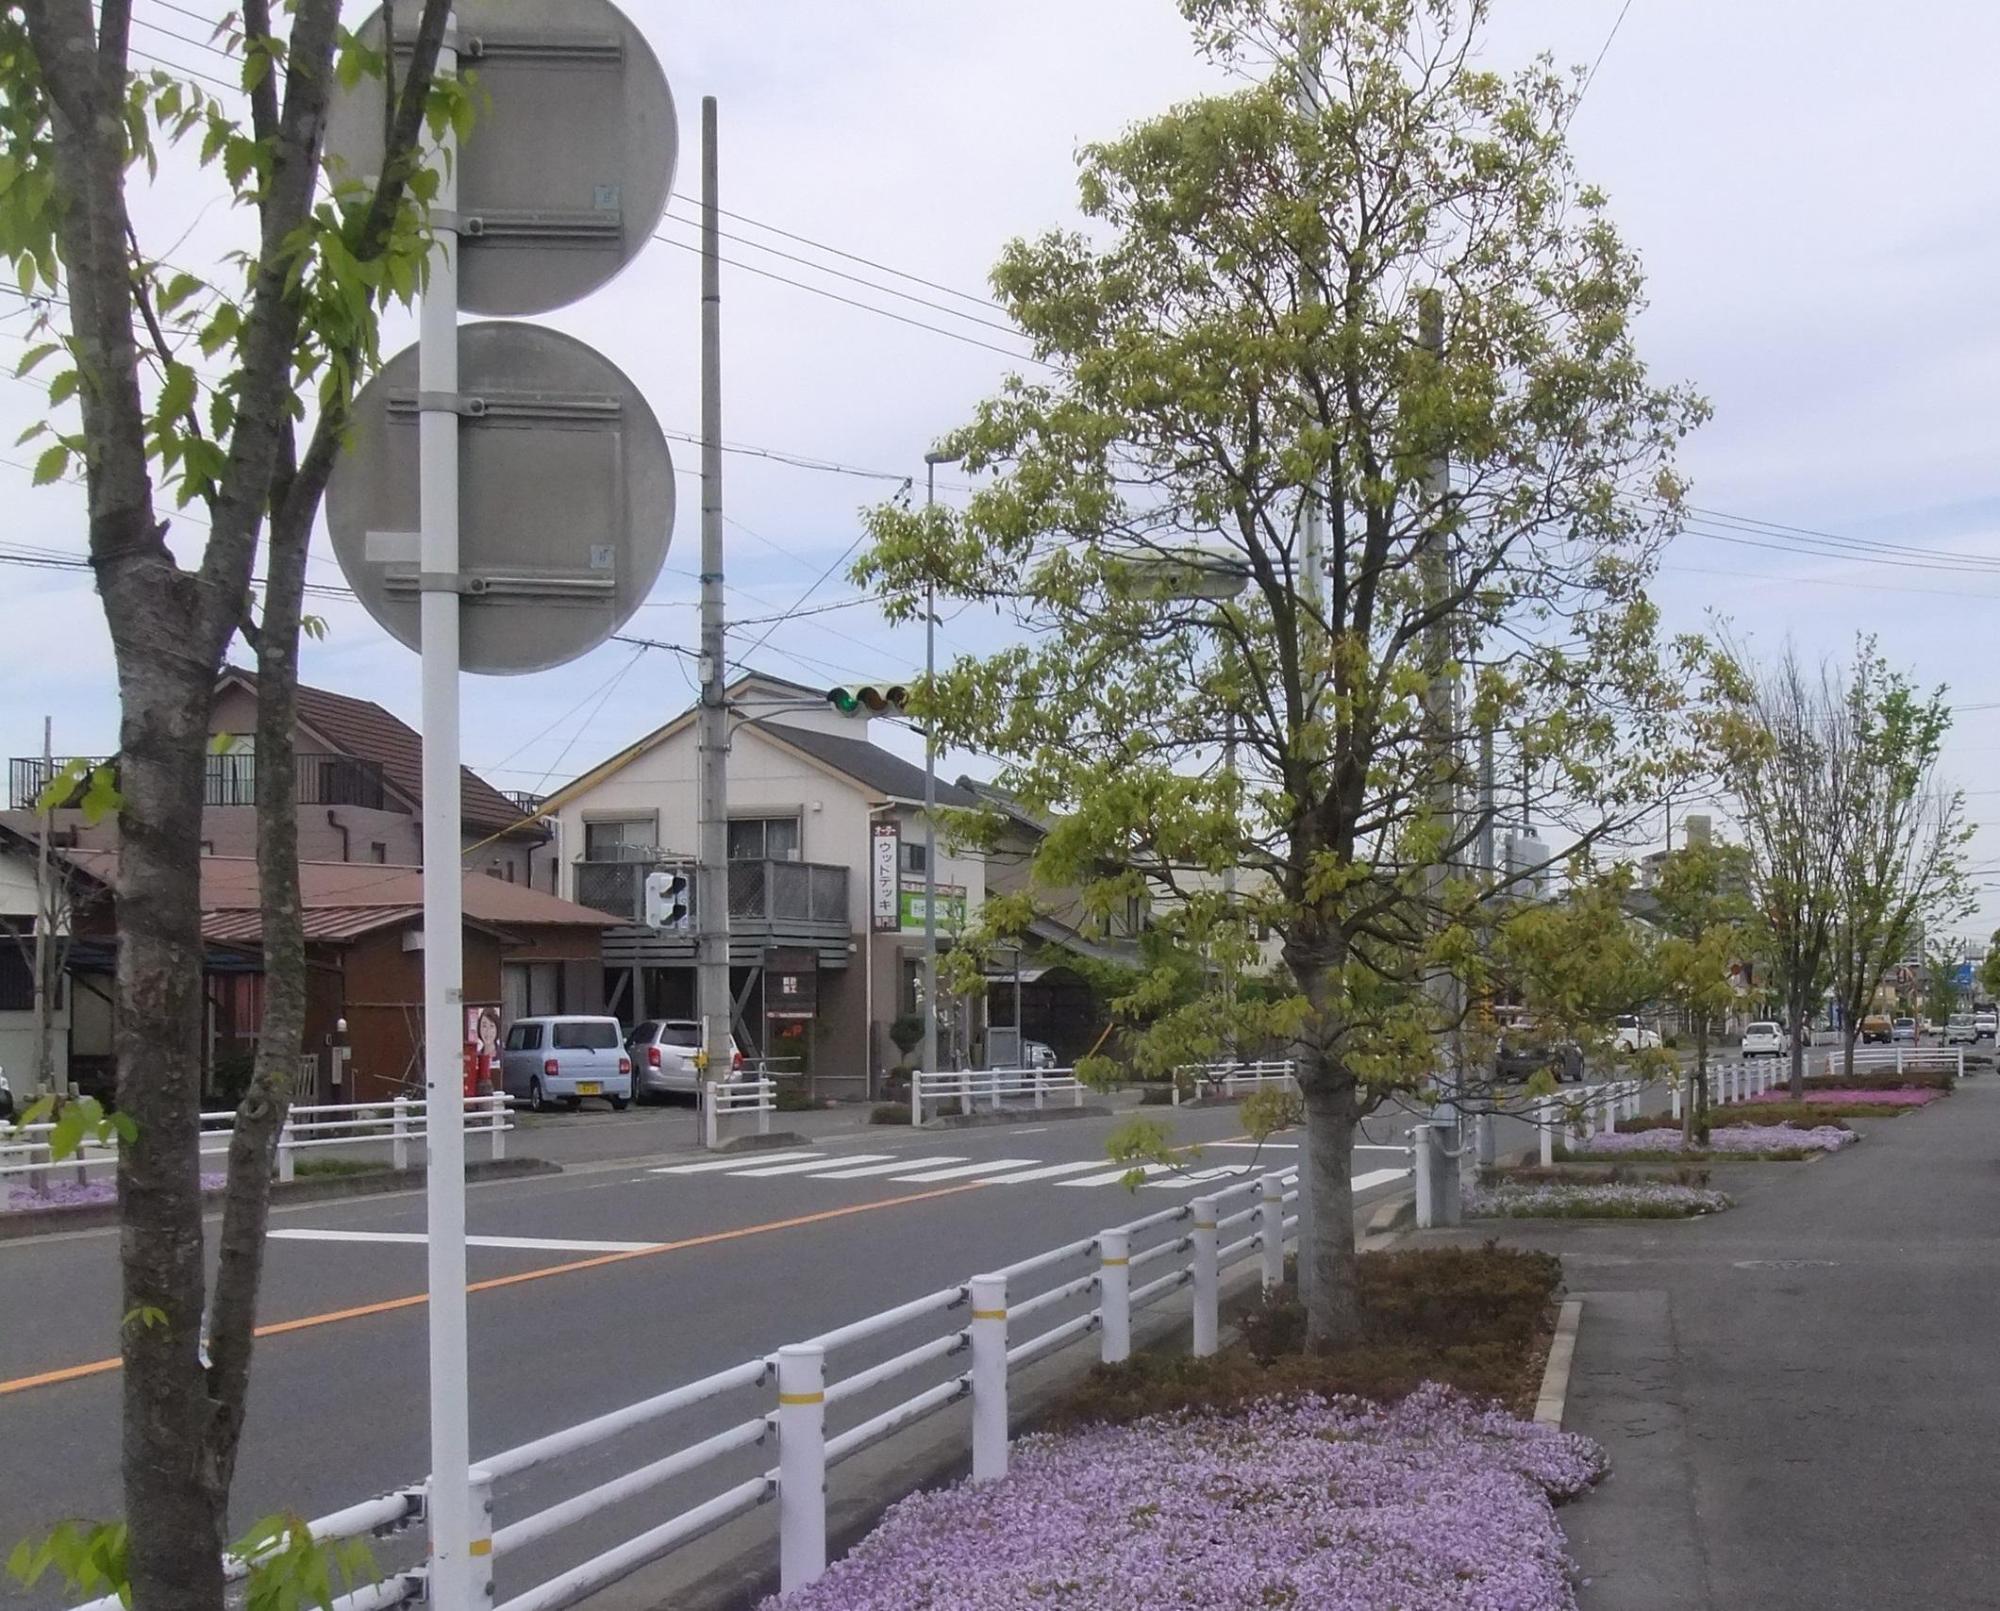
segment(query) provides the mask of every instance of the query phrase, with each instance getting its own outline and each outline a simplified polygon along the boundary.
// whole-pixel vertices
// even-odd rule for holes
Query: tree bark
[[[1360,1325],[1352,1179],[1353,1140],[1358,1114],[1353,1082],[1323,1073],[1302,1083],[1310,1141],[1307,1151],[1308,1166],[1301,1174],[1301,1195],[1310,1194],[1311,1245],[1300,1247],[1302,1285],[1307,1295],[1307,1347],[1325,1350],[1355,1341]],[[1303,1265],[1311,1260],[1309,1285]]]
[[[1706,1134],[1705,1113],[1709,1019],[1705,1010],[1697,1014],[1695,1020],[1695,1045],[1696,1061],[1689,1099],[1684,1108],[1683,1143],[1692,1143],[1697,1134]],[[1697,1113],[1704,1115],[1698,1123]]]

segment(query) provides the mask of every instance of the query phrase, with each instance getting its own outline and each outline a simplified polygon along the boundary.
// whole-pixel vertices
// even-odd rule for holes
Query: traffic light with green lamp
[[[825,697],[834,710],[844,715],[876,715],[892,712],[901,713],[906,709],[909,691],[905,685],[863,685],[834,687],[827,690]]]

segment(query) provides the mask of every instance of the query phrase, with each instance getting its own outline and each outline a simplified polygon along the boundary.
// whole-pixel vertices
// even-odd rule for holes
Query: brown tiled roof
[[[422,738],[414,729],[376,703],[300,684],[297,692],[299,721],[343,754],[379,763],[390,787],[414,806],[422,805]],[[468,768],[461,768],[461,818],[466,827],[490,832],[526,826],[525,813]],[[257,678],[252,670],[231,666],[222,673],[254,691]]]
[[[337,941],[423,916],[422,869],[414,866],[307,862],[300,864],[301,898],[306,939]],[[534,928],[607,929],[624,920],[529,887],[479,874],[468,874],[462,880],[464,917],[469,924],[502,932]],[[221,942],[256,943],[262,935],[257,861],[247,857],[204,857],[200,866],[204,939]],[[68,850],[65,859],[108,884],[116,876],[116,850]]]

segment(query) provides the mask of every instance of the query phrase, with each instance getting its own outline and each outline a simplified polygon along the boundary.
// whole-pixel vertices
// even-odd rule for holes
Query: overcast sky
[[[1487,60],[1508,67],[1541,50],[1586,66],[1611,42],[1571,134],[1581,175],[1609,191],[1614,217],[1650,272],[1641,348],[1658,377],[1695,383],[1717,411],[1682,459],[1710,536],[1686,535],[1669,552],[1656,589],[1670,630],[1699,628],[1718,609],[1763,645],[1792,634],[1808,652],[1843,653],[1861,628],[1879,633],[1888,656],[1962,705],[1948,761],[1974,812],[2000,820],[2000,570],[1938,568],[1924,556],[1821,557],[1742,519],[2000,560],[2000,475],[1995,458],[2000,312],[1992,293],[2000,241],[2000,101],[1990,90],[2000,10],[1971,0],[1929,0],[1891,12],[1856,0],[1633,0],[1613,39],[1622,0],[1498,0]],[[700,96],[720,97],[724,207],[959,291],[976,292],[1004,240],[1074,219],[1074,149],[1212,84],[1169,0],[1012,0],[1007,4],[758,0],[712,7],[629,0],[675,87],[686,145],[666,236],[691,244]],[[726,440],[922,482],[922,451],[996,385],[1005,356],[734,268],[723,269]],[[691,673],[682,657],[612,644],[556,672],[464,684],[465,758],[503,788],[542,790],[573,775],[687,703]],[[116,744],[115,688],[108,642],[85,574],[0,564],[0,751],[38,752],[42,713],[53,715],[58,753],[104,752]],[[778,615],[831,566],[812,603],[853,598],[840,558],[857,539],[857,509],[897,483],[730,454],[724,480],[732,618]],[[670,433],[698,428],[696,264],[688,250],[658,243],[606,290],[546,320],[591,342],[634,377]],[[866,604],[785,622],[753,655],[756,665],[816,683],[902,676],[922,663],[920,631],[892,632]],[[417,715],[417,664],[351,603],[321,603],[331,636],[303,651],[306,680]],[[659,588],[627,630],[691,646],[698,544],[697,450],[676,442],[682,513]],[[146,247],[193,264],[223,247],[231,220],[199,182],[176,178],[139,206]],[[26,470],[0,463],[9,511],[0,550],[83,551],[80,493],[66,486],[30,491]],[[1000,332],[725,240],[724,255],[1014,352],[1021,345]],[[193,68],[228,73],[221,60],[169,33],[207,37],[186,10],[222,14],[224,0],[137,0],[140,47]],[[737,223],[728,230],[980,317],[971,302]],[[9,440],[39,413],[37,389],[0,385],[0,426]],[[25,316],[0,295],[0,358],[11,372]],[[1981,830],[1974,860],[2000,869],[2000,830]],[[1989,892],[1973,932],[2000,922],[2000,893]],[[759,625],[731,634],[739,656],[765,631]],[[313,565],[314,580],[338,582],[330,555]]]

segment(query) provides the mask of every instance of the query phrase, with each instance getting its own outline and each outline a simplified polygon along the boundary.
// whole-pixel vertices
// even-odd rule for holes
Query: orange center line
[[[985,1182],[975,1181],[771,1221],[469,1282],[467,1293],[497,1290],[561,1275],[808,1226],[851,1216],[983,1189]],[[253,1335],[261,1339],[423,1306],[429,1295],[418,1293],[257,1326]],[[115,1372],[122,1367],[122,1358],[112,1357],[0,1381],[1,1396]]]

